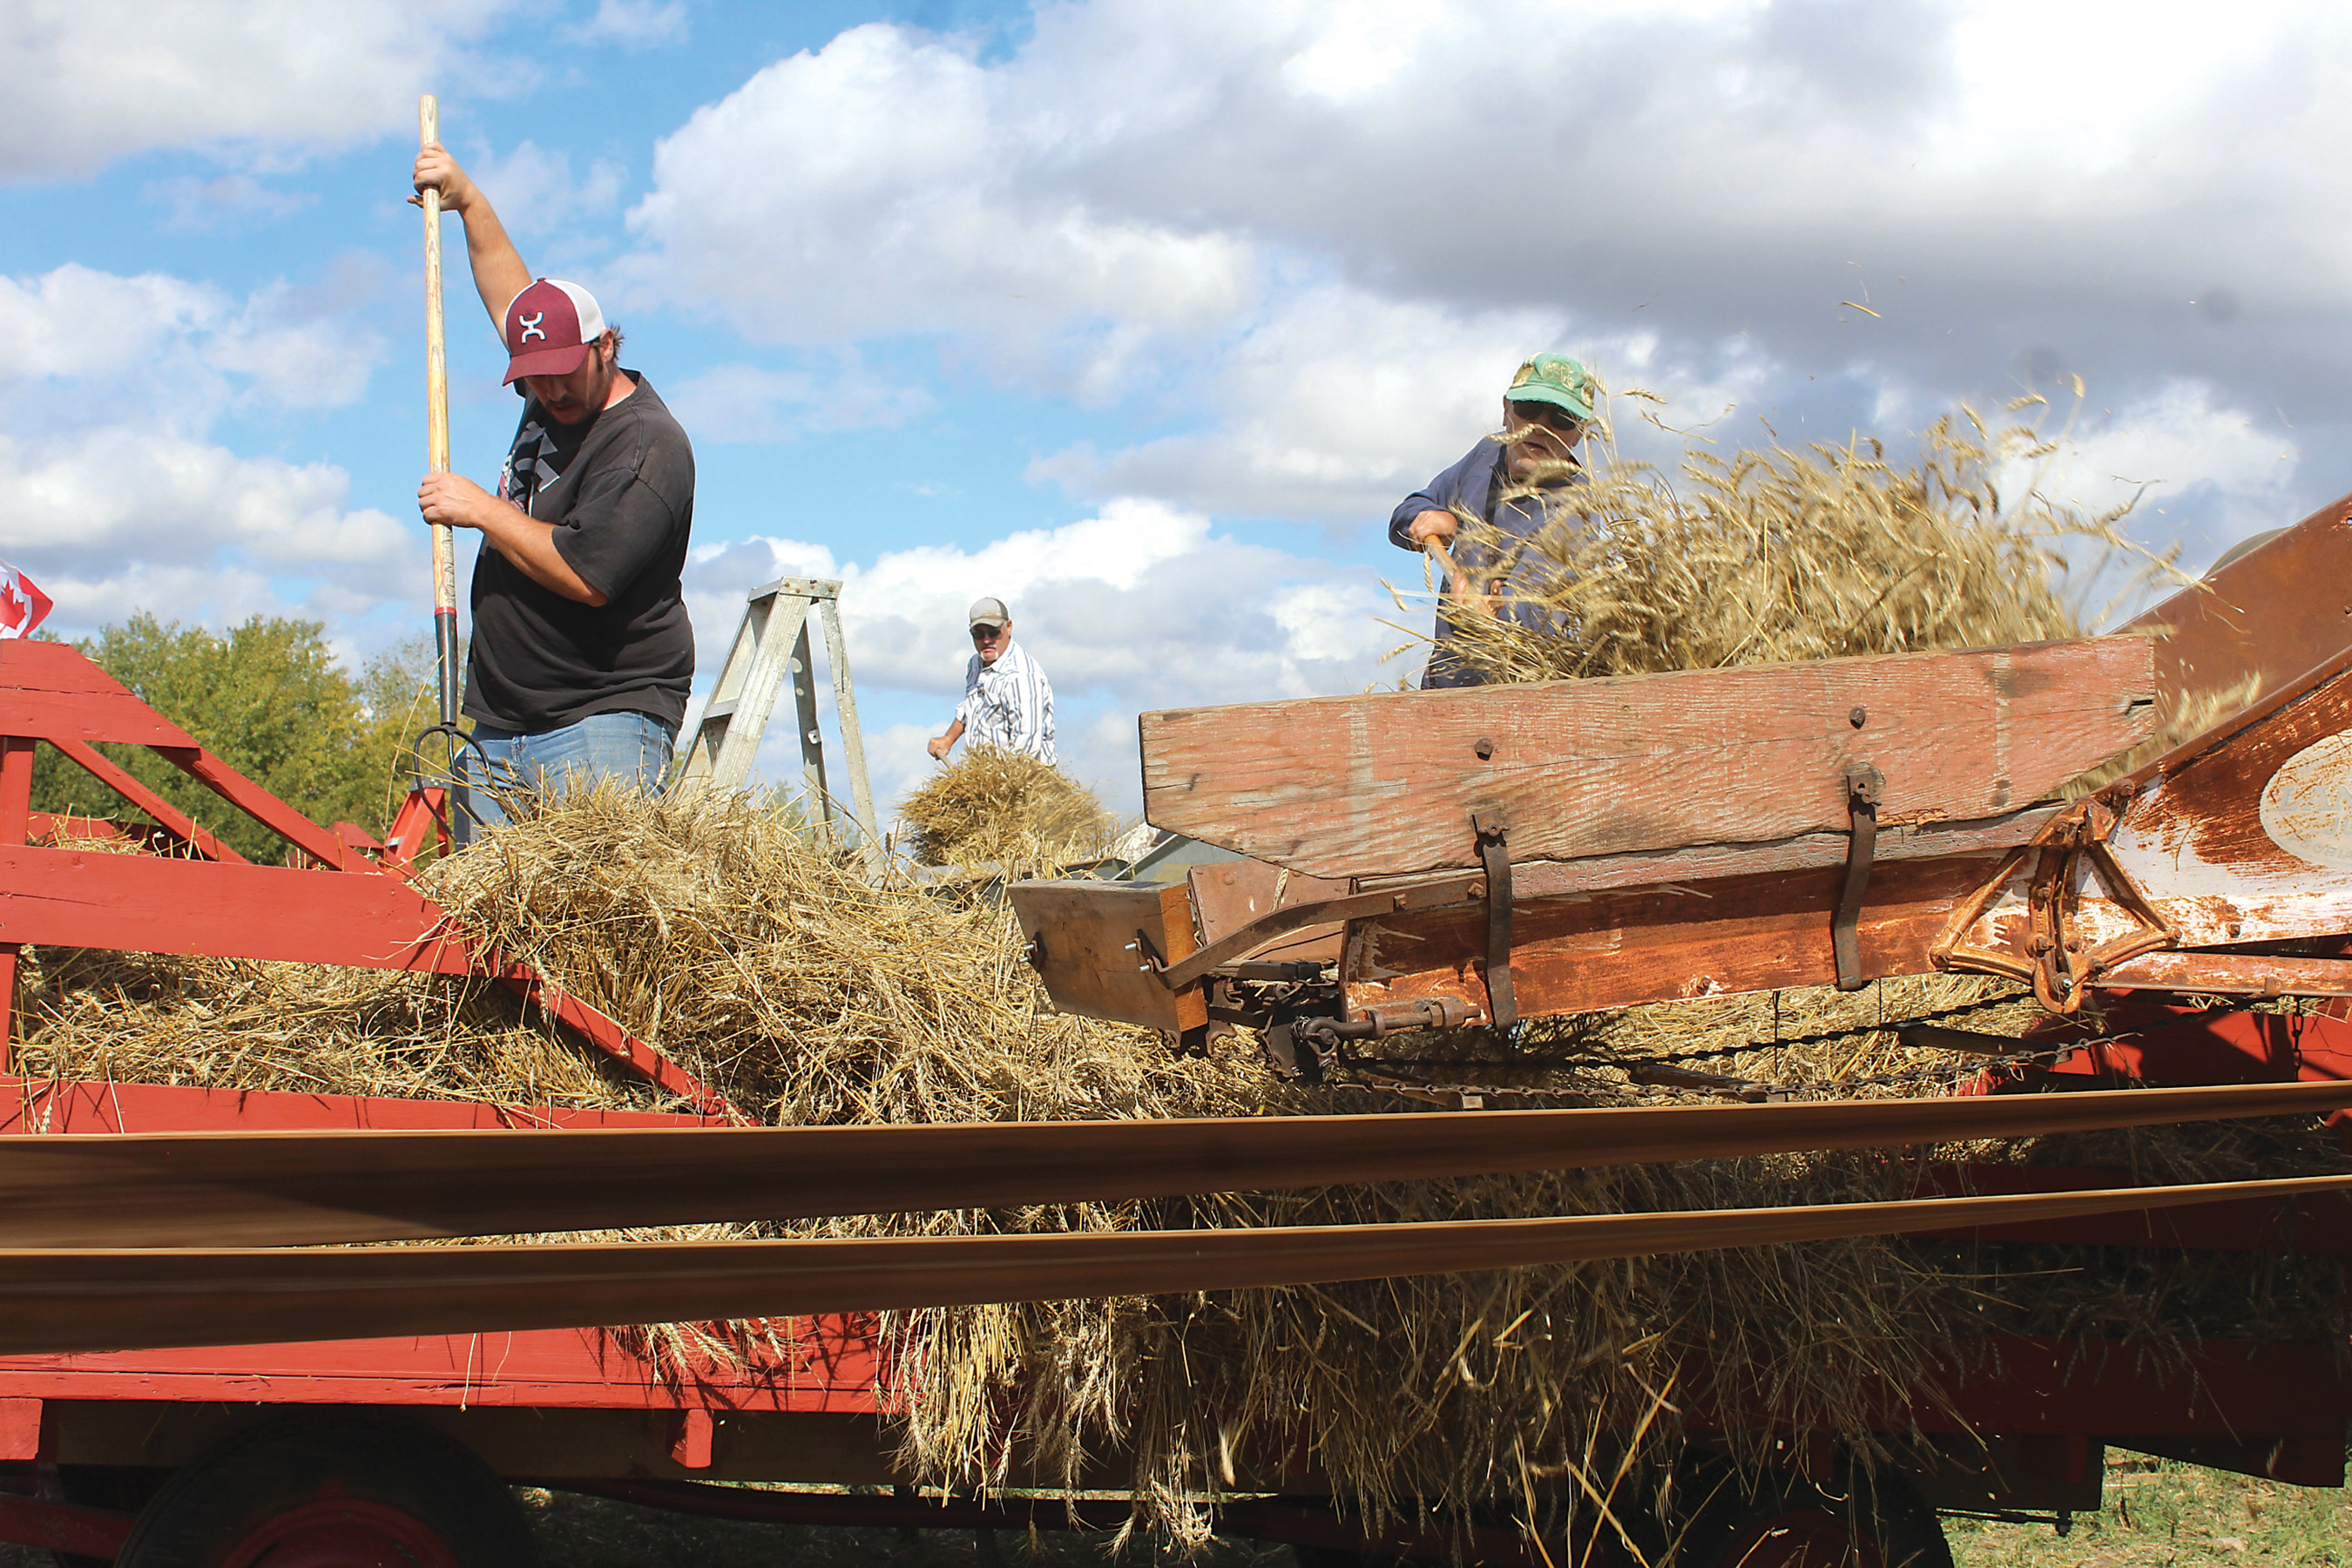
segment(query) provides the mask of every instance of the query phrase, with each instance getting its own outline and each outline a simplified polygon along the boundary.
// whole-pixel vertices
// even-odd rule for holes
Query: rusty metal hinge
[[[1485,875],[1487,921],[1486,979],[1490,1026],[1496,1028],[1509,1028],[1518,1021],[1512,983],[1513,898],[1507,837],[1510,824],[1507,811],[1472,812],[1470,816]]]
[[[1868,984],[1871,978],[1863,969],[1859,945],[1858,921],[1867,890],[1874,858],[1877,808],[1884,793],[1885,777],[1868,763],[1848,763],[1843,776],[1850,819],[1851,836],[1843,881],[1832,919],[1832,944],[1839,991],[1855,991]]]
[[[2088,796],[2051,824],[2038,840],[2039,858],[2028,889],[2028,953],[2033,963],[2033,984],[2037,1000],[2053,1013],[2071,1014],[2080,1009],[2088,988],[2107,970],[2132,958],[2177,945],[2179,934],[2158,912],[2107,846],[2133,794],[2126,783]],[[2094,874],[2106,888],[2115,904],[2137,925],[2094,947],[2081,930],[2081,894]]]
[[[2107,846],[2137,790],[2124,780],[2076,803],[2045,825],[2032,844],[2013,852],[1954,916],[1929,955],[1941,968],[1997,973],[2032,984],[2038,1003],[2055,1015],[2072,1015],[2107,971],[2135,957],[2179,945],[2179,932],[2164,920]],[[1967,935],[2000,901],[2004,891],[2018,883],[2027,910],[2021,941],[2013,936],[2002,948],[1969,945]],[[2081,907],[2084,889],[2094,878],[2105,887],[2115,907],[2133,921],[2134,927],[2094,946],[2083,928]]]

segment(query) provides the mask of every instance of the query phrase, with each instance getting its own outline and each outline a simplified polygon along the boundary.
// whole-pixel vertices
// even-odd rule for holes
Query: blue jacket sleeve
[[[1412,541],[1408,533],[1412,520],[1424,510],[1466,510],[1475,516],[1485,517],[1486,487],[1481,483],[1495,461],[1490,441],[1483,437],[1465,457],[1440,473],[1429,485],[1407,497],[1391,513],[1388,537],[1396,547],[1418,552],[1420,547]]]

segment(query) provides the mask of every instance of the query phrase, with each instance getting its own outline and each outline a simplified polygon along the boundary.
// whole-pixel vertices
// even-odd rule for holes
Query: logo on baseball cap
[[[1505,395],[1507,400],[1547,403],[1562,409],[1578,421],[1592,419],[1597,385],[1592,374],[1575,358],[1559,353],[1538,353],[1521,364]]]
[[[584,289],[572,282],[543,279],[534,282],[512,300],[504,313],[503,335],[511,358],[503,381],[508,384],[525,375],[568,375],[586,360],[588,346],[603,335],[607,329],[597,300]]]

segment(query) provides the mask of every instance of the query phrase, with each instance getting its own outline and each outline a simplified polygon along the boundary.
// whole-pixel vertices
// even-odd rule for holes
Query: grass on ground
[[[1957,1568],[2249,1568],[2255,1564],[2298,1568],[2352,1568],[2352,1492],[2345,1489],[2309,1489],[2110,1451],[2104,1505],[2097,1514],[2076,1517],[2069,1535],[2060,1538],[2050,1527],[1949,1519],[1944,1522]]]

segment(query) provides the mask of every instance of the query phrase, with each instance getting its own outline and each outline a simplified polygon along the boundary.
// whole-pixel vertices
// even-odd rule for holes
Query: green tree
[[[430,700],[420,701],[430,647],[411,644],[377,658],[356,680],[335,659],[320,622],[257,616],[220,636],[140,613],[76,646],[118,680],[240,773],[323,825],[345,819],[379,833],[407,783],[406,749]],[[240,852],[257,859],[276,860],[284,853],[283,842],[144,747],[105,746],[113,761]],[[43,748],[36,773],[35,808],[113,817],[136,816],[113,792],[70,762]]]

